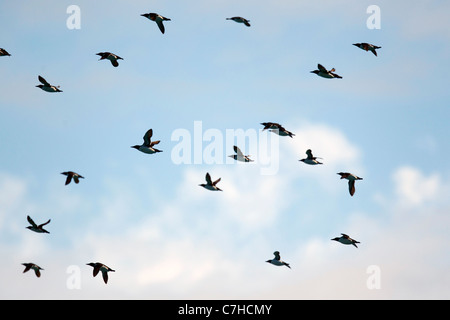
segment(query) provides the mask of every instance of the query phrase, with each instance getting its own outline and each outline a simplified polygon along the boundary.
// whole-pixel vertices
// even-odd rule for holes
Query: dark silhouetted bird
[[[341,237],[336,237],[330,240],[332,240],[337,241],[343,244],[348,245],[352,245],[358,248],[356,244],[356,243],[360,243],[360,242],[353,239],[348,236],[348,235],[341,233]]]
[[[361,49],[367,51],[371,51],[376,57],[377,55],[376,49],[380,49],[381,48],[380,46],[376,46],[368,43],[355,43],[353,45]]]
[[[334,73],[335,69],[335,68],[330,69],[332,70],[327,70],[325,67],[320,64],[318,64],[318,69],[310,72],[313,73],[314,73],[321,77],[329,79],[336,78],[341,79],[342,77]]]
[[[23,273],[27,272],[31,269],[35,271],[36,276],[39,277],[41,276],[40,270],[45,270],[43,269],[37,265],[33,263],[23,263],[21,264],[25,266]]]
[[[87,265],[91,266],[94,268],[93,271],[93,276],[95,277],[99,272],[100,271],[102,272],[102,276],[105,284],[107,284],[108,280],[108,272],[115,272],[115,271],[104,264],[102,263],[97,262],[95,263],[88,263]]]
[[[79,174],[72,171],[68,171],[60,173],[66,176],[67,176],[65,183],[65,185],[67,185],[71,182],[72,178],[77,185],[79,183],[79,179],[84,179],[84,177]]]
[[[364,179],[353,174],[346,172],[339,172],[341,173],[337,173],[342,177],[339,179],[346,179],[348,180],[349,190],[350,195],[353,196],[355,192],[355,181],[358,180],[362,180]]]
[[[275,257],[273,259],[265,261],[272,264],[276,266],[288,266],[286,267],[291,268],[289,264],[281,260],[279,251],[276,251],[273,253]]]
[[[50,219],[46,222],[42,224],[38,225],[36,224],[30,216],[27,216],[27,219],[31,226],[25,227],[28,229],[35,232],[40,233],[50,233],[42,227],[46,226],[45,225],[49,224],[51,220]]]
[[[118,60],[122,60],[124,59],[112,53],[108,52],[101,52],[99,53],[95,54],[100,56],[100,57],[99,61],[104,59],[109,60],[114,67],[118,67],[119,65]]]
[[[43,84],[35,86],[45,91],[53,93],[54,92],[62,92],[62,90],[58,89],[61,87],[59,86],[54,86],[48,83],[43,77],[39,75],[38,78],[38,80]]]
[[[151,141],[151,139],[153,134],[153,130],[149,129],[145,134],[143,138],[144,142],[142,145],[135,145],[130,148],[134,148],[144,153],[148,154],[152,154],[160,152],[162,152],[163,151],[153,147],[161,142],[159,141],[161,140]]]
[[[171,21],[171,19],[167,18],[156,13],[144,13],[146,14],[141,14],[141,16],[145,17],[152,21],[156,22],[160,30],[164,35],[165,32],[165,27],[163,23],[163,21]]]
[[[249,22],[251,21],[242,17],[236,16],[237,17],[225,18],[228,20],[232,20],[238,23],[242,23],[246,25],[248,27],[250,27],[251,26]]]

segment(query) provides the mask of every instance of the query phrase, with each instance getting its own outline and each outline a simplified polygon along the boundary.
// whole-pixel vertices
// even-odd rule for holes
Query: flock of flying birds
[[[154,147],[159,144],[160,140],[152,141],[153,130],[149,129],[143,136],[144,143],[130,147],[147,154],[155,154],[163,151]],[[263,122],[263,131],[268,130],[280,136],[288,136],[292,138],[296,135],[287,130],[280,124],[273,122]],[[116,271],[100,262],[91,263],[86,264],[93,267],[93,274],[94,278],[101,270],[105,285],[108,281],[108,272]],[[310,72],[322,77],[329,79],[343,79],[340,75],[336,74],[334,68],[329,70],[320,64],[318,64],[317,69]],[[162,34],[165,33],[164,21],[170,21],[172,20],[156,13],[146,13],[140,15],[156,23]],[[348,180],[349,193],[352,197],[355,192],[355,182],[363,179],[354,174],[347,172],[339,172],[340,178]],[[44,91],[52,93],[64,92],[59,87],[51,84],[39,74],[38,79],[41,84],[36,86]],[[222,178],[213,181],[208,171],[205,177],[206,182],[198,185],[210,191],[223,191],[217,185]],[[40,224],[36,224],[30,216],[26,216],[30,226],[25,228],[38,233],[50,233],[43,227],[50,223],[50,218],[47,222]],[[116,54],[109,52],[100,52],[95,55],[101,56],[99,60],[109,60],[114,67],[120,66],[118,60],[124,60]],[[60,173],[66,176],[65,185],[71,184],[72,179],[77,185],[84,177],[74,171],[68,171]],[[307,157],[298,161],[311,165],[321,165],[324,164],[316,159],[322,159],[313,155],[311,149],[306,150]],[[253,162],[248,155],[244,155],[238,146],[233,146],[235,154],[228,156],[238,161],[245,162]],[[340,237],[336,237],[330,240],[337,241],[345,245],[352,245],[356,247],[359,242],[351,238],[346,234],[342,233]],[[279,251],[274,251],[274,258],[266,261],[276,266],[285,266],[291,268],[289,264],[281,259]],[[355,43],[354,45],[363,50],[372,52],[377,57],[377,50],[381,47],[366,43]],[[24,273],[32,269],[35,273],[37,277],[40,277],[42,268],[34,263],[22,263],[25,266]],[[250,20],[237,16],[225,19],[241,23],[250,28]],[[5,49],[0,48],[0,56],[12,56]]]

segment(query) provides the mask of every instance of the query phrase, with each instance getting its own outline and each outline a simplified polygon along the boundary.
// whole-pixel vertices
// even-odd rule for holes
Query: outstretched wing
[[[100,271],[101,265],[97,263],[94,267],[93,272],[93,276],[95,277],[98,273]]]
[[[163,23],[162,20],[156,20],[156,22],[160,30],[164,35],[165,32],[165,28]]]
[[[50,86],[50,85],[43,77],[39,75],[38,78],[38,79],[42,84],[46,86]]]
[[[160,143],[160,140],[156,140],[158,141],[154,141],[150,143],[150,147],[154,147],[153,146]]]
[[[353,196],[355,192],[355,181],[353,180],[349,180],[348,185],[349,183],[349,192],[351,196]]]
[[[276,260],[280,260],[280,255],[279,251],[275,251],[274,254]]]
[[[320,71],[325,73],[328,72],[327,70],[323,65],[319,64],[318,65],[319,72]]]
[[[108,281],[108,275],[107,271],[102,271],[102,276],[105,283],[106,285]]]
[[[243,157],[243,154],[240,149],[236,146],[233,147],[235,152],[236,152],[239,157]]]
[[[207,184],[212,185],[212,182],[211,177],[209,173],[206,173],[205,179],[206,179]]]
[[[219,182],[221,181],[221,178],[219,178],[211,184],[214,186]]]
[[[314,159],[314,157],[313,157],[311,149],[308,149],[306,152],[308,160],[309,159]]]
[[[72,174],[69,173],[67,176],[65,183],[65,185],[67,185],[71,182],[72,178]]]
[[[25,267],[24,271],[23,272],[23,273],[28,272],[31,268],[32,265],[30,264],[23,264]]]
[[[37,227],[36,223],[34,222],[30,216],[27,216],[27,219],[30,224],[34,227]]]
[[[151,140],[151,136],[152,138],[153,133],[152,129],[149,129],[145,134],[143,138],[144,142],[145,147],[146,146],[150,146]]]
[[[51,219],[48,220],[48,221],[44,223],[39,225],[39,228],[44,226],[50,223]]]

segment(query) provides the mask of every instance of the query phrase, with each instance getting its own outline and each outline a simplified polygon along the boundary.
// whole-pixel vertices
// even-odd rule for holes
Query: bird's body
[[[355,181],[358,180],[362,180],[364,179],[353,174],[346,172],[339,172],[338,174],[342,177],[339,179],[346,179],[348,180],[349,190],[350,195],[353,196],[355,192]]]
[[[336,237],[330,240],[332,240],[337,241],[343,244],[348,245],[352,245],[358,248],[356,244],[360,242],[353,239],[348,236],[348,235],[341,233],[341,237]]]
[[[300,160],[298,161],[300,161],[310,165],[314,165],[323,164],[316,159],[321,159],[318,157],[314,157],[312,154],[311,148],[306,151],[307,156],[308,157]]]
[[[353,45],[361,49],[367,51],[371,51],[376,57],[377,55],[376,49],[380,49],[382,47],[374,45],[367,43],[355,43]]]
[[[285,266],[289,268],[291,268],[290,265],[282,260],[281,259],[279,251],[275,251],[274,254],[274,258],[270,260],[265,261],[269,263],[270,263],[276,266]]]
[[[115,271],[104,264],[99,262],[95,262],[97,263],[88,263],[87,265],[91,266],[95,269],[93,269],[93,274],[94,278],[101,270],[102,274],[102,277],[106,285],[108,281],[108,272],[115,272]]]
[[[145,17],[152,21],[156,22],[160,30],[164,35],[165,32],[165,27],[163,23],[163,21],[170,21],[172,20],[156,13],[144,13],[146,14],[141,14],[141,16]]]
[[[5,49],[1,48],[0,49],[0,56],[10,56],[12,55],[8,53]]]
[[[336,78],[341,79],[342,77],[338,75],[335,72],[334,74],[335,70],[333,67],[331,70],[327,70],[323,65],[319,64],[318,65],[318,69],[316,70],[311,71],[311,73],[314,73],[321,77],[325,78],[330,79]]]
[[[112,53],[108,52],[98,52],[100,53],[95,54],[100,56],[100,59],[98,60],[109,60],[114,67],[118,67],[119,65],[118,60],[122,60],[124,59]]]
[[[130,148],[134,148],[144,153],[148,154],[152,154],[160,152],[162,152],[162,150],[160,150],[154,147],[155,145],[160,143],[160,140],[155,141],[151,141],[151,140],[153,133],[153,129],[148,129],[143,138],[144,142],[142,145],[135,145]]]
[[[288,136],[292,138],[296,135],[294,134],[283,127],[279,127],[281,128],[273,129],[269,129],[269,131],[274,133],[280,136]]]
[[[44,91],[52,93],[57,92],[62,92],[62,90],[58,89],[61,87],[57,86],[54,86],[48,83],[43,77],[39,75],[38,78],[39,82],[41,82],[41,85],[38,85],[36,86]]]
[[[37,277],[40,277],[41,275],[40,270],[45,270],[43,269],[37,265],[33,263],[23,263],[21,264],[25,266],[23,273],[27,272],[31,269],[34,270],[35,273]]]
[[[233,148],[236,153],[236,154],[228,156],[238,161],[243,162],[252,162],[254,161],[249,158],[251,156],[247,155],[244,155],[240,149],[236,146],[233,146]]]
[[[218,186],[217,188],[217,183],[220,182],[221,178],[219,178],[213,182],[209,173],[206,173],[206,174],[205,178],[207,183],[205,184],[199,184],[199,186],[201,186],[208,190],[215,191],[222,191]]]
[[[72,178],[77,185],[79,183],[79,179],[84,179],[84,177],[77,173],[72,171],[68,171],[60,173],[66,176],[65,186],[66,185],[68,185],[72,180]]]
[[[250,27],[251,26],[249,22],[251,21],[242,17],[236,16],[237,17],[226,18],[227,20],[231,20],[236,22],[238,23],[242,23],[246,25],[248,27]]]

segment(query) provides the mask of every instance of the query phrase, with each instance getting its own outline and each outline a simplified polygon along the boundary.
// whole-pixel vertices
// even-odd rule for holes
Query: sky
[[[436,0],[400,1],[323,0],[319,1],[266,0],[254,1],[54,1],[0,1],[0,46],[12,55],[0,58],[0,299],[360,299],[450,299],[449,251],[450,194],[448,76],[450,45],[449,2]],[[151,127],[161,153],[147,155],[129,147],[142,143],[145,132]],[[106,286],[99,275],[94,279],[89,262],[101,262],[114,269]],[[283,138],[262,129],[261,122],[277,122],[296,135]],[[364,179],[356,182],[356,194],[350,197],[346,180],[341,180],[337,172],[350,172]],[[141,13],[156,12],[172,20],[165,22],[165,35]],[[344,78],[326,80],[311,73],[319,62]],[[50,219],[47,235],[28,230],[27,214],[40,224]],[[123,58],[117,68],[97,57],[96,52],[110,51]],[[64,92],[50,94],[37,88],[39,74]],[[255,161],[241,164],[230,159],[236,144]],[[63,171],[74,171],[86,177],[77,184],[64,185]],[[209,172],[223,192],[208,191],[199,186]],[[360,242],[357,248],[330,240],[343,232]],[[309,148],[324,164],[312,167],[300,162]],[[377,56],[351,45],[362,41],[381,46]],[[27,261],[43,267],[41,278],[22,272]],[[292,269],[265,263],[277,250]],[[238,15],[250,20],[251,28],[228,19]]]

